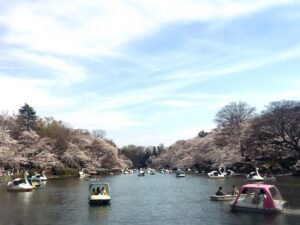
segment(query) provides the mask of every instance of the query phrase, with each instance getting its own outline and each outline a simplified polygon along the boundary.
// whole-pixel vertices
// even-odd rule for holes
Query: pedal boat
[[[111,199],[111,196],[110,187],[108,183],[104,183],[100,181],[91,181],[89,184],[89,197],[88,197],[90,206],[91,205],[102,205],[109,204]],[[102,190],[100,189],[104,188],[104,191],[101,193],[96,193],[95,191],[98,189]]]
[[[33,188],[29,183],[27,179],[28,174],[26,171],[24,174],[24,178],[17,178],[12,181],[8,182],[7,187],[7,191],[10,192],[28,192],[33,190]]]
[[[240,189],[240,193],[234,201],[230,204],[232,211],[248,211],[257,212],[276,213],[280,213],[286,208],[287,202],[283,200],[281,195],[278,189],[274,185],[266,184],[259,184],[255,183],[253,184],[249,184],[243,185]],[[259,193],[264,196],[260,198],[258,197]]]
[[[35,175],[31,177],[32,180],[44,182],[48,180],[45,174],[45,171],[42,171],[42,175],[38,173],[35,173]]]
[[[210,195],[210,200],[213,201],[232,201],[238,196],[236,195],[226,194],[228,195]]]
[[[257,182],[264,181],[264,178],[260,175],[258,171],[259,170],[257,167],[255,172],[252,172],[247,175],[247,180],[250,181]]]
[[[221,179],[225,178],[225,173],[221,171],[221,168],[219,168],[218,171],[214,170],[208,173],[207,174],[209,178],[216,179]]]
[[[184,172],[180,171],[177,171],[176,173],[176,177],[177,177],[181,178],[186,176]]]

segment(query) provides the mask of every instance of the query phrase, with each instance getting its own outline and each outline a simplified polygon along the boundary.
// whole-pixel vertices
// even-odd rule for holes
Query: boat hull
[[[283,211],[283,209],[273,208],[275,209],[269,209],[254,207],[247,207],[239,206],[229,205],[231,206],[231,210],[234,211],[242,211],[253,212],[270,213],[282,213]]]
[[[33,188],[7,188],[7,191],[10,192],[28,192],[33,191]]]
[[[226,177],[224,176],[209,176],[210,179],[224,179]]]
[[[176,175],[176,177],[180,178],[185,177],[185,175]]]
[[[97,206],[96,205],[98,206],[101,205],[106,205],[110,204],[110,200],[90,200],[89,203],[91,205]]]
[[[210,198],[211,201],[232,201],[238,196],[232,195],[224,195],[220,196],[216,195],[211,195]]]
[[[91,196],[90,196],[89,200],[89,204],[92,205],[106,205],[110,203],[110,197],[105,195],[93,195]]]

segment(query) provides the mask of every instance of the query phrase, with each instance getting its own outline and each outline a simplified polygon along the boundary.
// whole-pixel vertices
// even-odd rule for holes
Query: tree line
[[[218,133],[215,142],[220,145],[227,145],[229,142],[238,144],[242,156],[249,158],[264,159],[269,158],[282,160],[282,156],[298,159],[300,152],[300,147],[299,143],[300,139],[300,102],[284,100],[272,102],[260,113],[256,113],[255,108],[250,106],[244,102],[233,102],[220,109],[214,118],[217,125],[216,133]]]
[[[52,117],[46,117],[42,118],[37,116],[36,111],[29,104],[25,103],[18,111],[18,115],[13,115],[11,116],[6,113],[2,113],[0,116],[0,133],[2,138],[4,138],[4,135],[8,135],[17,140],[22,133],[22,132],[31,130],[36,132],[41,138],[50,138],[55,140],[55,148],[58,153],[63,153],[68,147],[68,142],[72,142],[75,133],[79,133],[87,135],[90,135],[95,138],[100,138],[104,139],[106,134],[105,130],[98,129],[90,131],[83,129],[72,129],[70,125],[60,120],[56,120]]]
[[[131,145],[125,146],[120,149],[119,150],[119,154],[123,154],[124,155],[129,159],[130,159],[132,163],[134,168],[145,168],[149,166],[152,157],[156,157],[161,153],[166,150],[165,146],[162,144],[158,145],[160,146],[141,146]]]
[[[105,138],[106,132],[101,129],[96,129],[91,131],[84,129],[73,129],[66,123],[60,120],[56,120],[52,117],[46,117],[42,118],[37,116],[35,109],[26,103],[18,110],[18,114],[11,116],[6,113],[2,113],[0,116],[0,133],[2,140],[6,134],[17,141],[24,131],[34,131],[42,138],[49,138],[55,140],[54,151],[59,157],[69,148],[69,143],[76,142],[76,134],[88,135],[96,139],[89,147],[89,151],[97,161],[100,157],[107,157],[102,161],[106,161],[108,165],[112,157],[111,153],[103,149],[102,143],[96,140],[103,139],[112,146],[117,147],[113,141]],[[131,161],[134,168],[147,167],[149,159],[158,156],[165,148],[163,144],[158,145],[160,146],[149,146],[147,147],[143,146],[129,145],[119,149],[119,154],[125,156]]]
[[[295,101],[283,100],[272,102],[267,105],[263,111],[258,113],[255,108],[244,102],[232,102],[226,105],[217,112],[214,120],[217,126],[214,130],[207,132],[203,130],[198,133],[198,138],[204,138],[212,132],[214,133],[214,144],[221,148],[225,146],[232,145],[237,146],[244,159],[257,160],[280,160],[288,158],[295,161],[299,159],[300,149],[300,101]],[[55,148],[58,153],[63,153],[68,147],[68,143],[72,141],[74,132],[90,135],[96,138],[105,138],[106,132],[100,129],[91,131],[80,129],[74,130],[67,124],[51,117],[41,118],[37,116],[34,108],[25,103],[18,111],[17,116],[10,116],[4,113],[0,114],[0,142],[9,136],[17,140],[21,133],[24,131],[34,130],[40,137],[47,137],[55,140]],[[160,156],[160,154],[169,150],[162,143],[158,146],[143,146],[129,145],[119,149],[119,153],[124,155],[133,162],[132,163],[135,168],[146,167],[150,164],[152,159]],[[92,146],[97,153],[100,149],[96,142]],[[111,141],[112,146],[116,144]]]

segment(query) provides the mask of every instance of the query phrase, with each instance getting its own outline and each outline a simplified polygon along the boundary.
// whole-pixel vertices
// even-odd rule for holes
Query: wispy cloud
[[[255,54],[252,52],[247,58],[247,59],[242,61],[236,58],[235,61],[226,62],[226,65],[219,65],[217,69],[211,68],[204,70],[200,68],[200,71],[198,71],[193,67],[192,71],[178,71],[164,77],[168,80],[181,79],[186,80],[189,78],[194,80],[185,82],[187,84],[204,81],[210,79],[220,76],[228,75],[240,72],[256,69],[271,64],[275,64],[279,62],[297,58],[300,56],[300,45],[293,47],[295,48],[277,52],[274,51],[270,52],[265,52],[262,56],[259,51]],[[186,84],[184,83],[183,81],[182,85]]]
[[[33,67],[33,68],[37,67],[38,68],[43,67],[44,71],[46,71],[46,74],[50,74],[50,76],[55,76],[51,79],[59,79],[60,84],[67,84],[80,82],[84,80],[86,75],[86,71],[82,66],[78,65],[74,65],[67,63],[65,59],[60,59],[57,57],[50,55],[34,54],[36,53],[25,52],[17,50],[14,50],[7,55],[25,63],[30,63]]]
[[[5,11],[1,11],[0,22],[4,28],[5,32],[1,39],[6,44],[22,46],[33,51],[44,52],[66,55],[88,56],[114,54],[120,46],[132,39],[140,37],[153,32],[168,23],[172,23],[178,21],[205,21],[216,18],[230,18],[247,15],[275,5],[285,5],[294,2],[281,0],[273,1],[253,1],[249,2],[223,1],[212,2],[210,1],[187,1],[175,0],[155,1],[151,0],[143,1],[131,1],[131,4],[118,0],[112,2],[104,1],[94,1],[68,0],[63,2],[59,1],[33,1],[29,0],[5,5]]]

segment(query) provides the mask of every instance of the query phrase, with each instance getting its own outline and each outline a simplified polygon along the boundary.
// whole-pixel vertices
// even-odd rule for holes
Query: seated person
[[[98,195],[102,193],[101,192],[100,187],[97,187],[97,191],[96,192]]]
[[[104,187],[102,187],[101,190],[101,194],[103,195],[107,195],[107,193]]]
[[[230,194],[234,195],[238,195],[239,194],[239,190],[234,186],[233,185],[232,193]]]
[[[218,191],[216,193],[217,196],[221,196],[226,194],[222,191],[222,187],[219,187]]]
[[[92,190],[91,196],[92,195],[97,195],[97,193],[94,187]]]
[[[254,196],[253,199],[253,204],[259,204],[264,201],[265,197],[265,193],[264,190],[260,189],[260,191],[256,191]]]
[[[265,193],[263,189],[261,189],[258,195],[258,200],[259,202],[263,202],[266,197]]]

